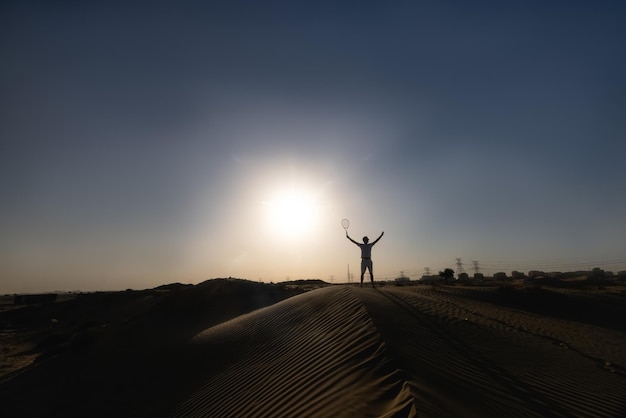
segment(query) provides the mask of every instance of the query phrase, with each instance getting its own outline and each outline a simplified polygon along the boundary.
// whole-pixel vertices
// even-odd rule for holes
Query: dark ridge
[[[174,283],[157,286],[158,287],[153,288],[153,290],[162,290],[173,291],[182,289],[187,287],[194,286],[191,284],[184,284],[180,283],[176,282],[178,283]]]
[[[312,285],[325,286],[329,286],[330,284],[322,280],[318,279],[297,279],[299,280],[285,281],[280,283],[280,284],[285,285],[294,285],[301,286]]]

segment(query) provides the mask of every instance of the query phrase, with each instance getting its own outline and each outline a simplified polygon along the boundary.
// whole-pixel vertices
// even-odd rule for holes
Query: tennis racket
[[[341,223],[343,228],[346,230],[346,234],[349,227],[350,223],[348,219],[343,219]]]

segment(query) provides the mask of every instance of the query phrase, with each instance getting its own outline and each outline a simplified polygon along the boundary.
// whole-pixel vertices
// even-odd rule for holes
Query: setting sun
[[[269,201],[264,202],[269,227],[271,232],[283,237],[294,237],[303,235],[311,231],[315,225],[318,215],[318,203],[312,194],[299,190],[292,189],[276,193]]]

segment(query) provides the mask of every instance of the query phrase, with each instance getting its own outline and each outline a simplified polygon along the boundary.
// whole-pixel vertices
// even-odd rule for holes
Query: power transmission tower
[[[475,274],[479,274],[480,272],[479,262],[477,261],[472,261],[473,265],[473,269]]]
[[[456,258],[456,265],[457,269],[456,274],[457,272],[457,279],[461,274],[465,273],[465,271],[463,267],[463,262],[462,264],[461,258]]]

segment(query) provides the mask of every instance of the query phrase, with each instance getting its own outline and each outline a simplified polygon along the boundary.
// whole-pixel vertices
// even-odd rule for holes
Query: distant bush
[[[443,278],[446,283],[450,282],[453,280],[454,276],[454,270],[450,269],[451,268],[447,268],[443,271],[439,271],[439,276]]]

